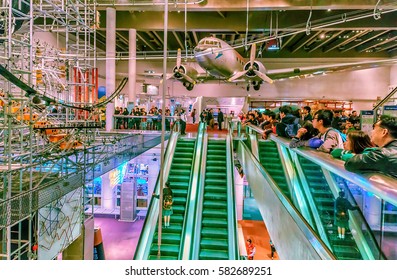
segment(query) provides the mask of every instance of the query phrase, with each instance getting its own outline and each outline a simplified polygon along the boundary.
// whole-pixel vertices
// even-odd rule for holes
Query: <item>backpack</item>
[[[173,205],[173,200],[171,195],[165,195],[163,199],[163,208],[167,210],[171,209],[172,203]]]
[[[285,124],[286,126],[285,131],[287,136],[291,138],[295,136],[296,136],[297,133],[300,127],[299,120],[299,118],[296,118],[293,123],[289,124]]]

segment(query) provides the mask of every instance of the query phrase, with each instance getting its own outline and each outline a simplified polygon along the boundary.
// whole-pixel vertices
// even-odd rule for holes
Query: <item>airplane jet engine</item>
[[[175,66],[173,70],[173,74],[174,78],[181,81],[186,88],[187,90],[191,91],[196,83],[196,78],[198,73],[197,70],[187,65],[179,65]]]

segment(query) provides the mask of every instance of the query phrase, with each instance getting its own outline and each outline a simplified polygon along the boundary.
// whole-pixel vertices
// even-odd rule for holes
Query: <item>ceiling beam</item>
[[[165,45],[164,44],[163,38],[155,31],[152,31],[153,33],[156,37],[161,43],[161,45]]]
[[[322,39],[321,43],[320,43],[315,46],[310,48],[309,53],[314,51],[318,49],[327,44],[336,38],[345,31],[343,31],[342,29],[342,31],[332,32],[334,33],[327,38],[327,36],[325,33],[325,37],[326,38]]]
[[[308,45],[312,42],[316,40],[321,33],[321,31],[318,31],[314,33],[312,32],[310,35],[306,35],[306,34],[296,43],[291,47],[289,49],[291,53],[293,53],[297,51],[306,45]]]
[[[324,10],[331,9],[336,10],[345,9],[349,10],[364,9],[374,9],[374,1],[368,0],[331,1],[331,0],[320,1],[302,0],[298,1],[292,0],[274,0],[270,1],[266,0],[257,0],[249,2],[251,11],[270,10],[288,10],[293,9],[304,10],[308,10],[312,9],[317,10]],[[194,1],[198,4],[187,4],[186,8],[189,12],[193,11],[197,12],[208,11],[246,11],[247,4],[246,0],[207,0],[203,1]],[[139,1],[131,1],[127,4],[125,0],[98,0],[97,9],[100,10],[104,10],[109,6],[113,6],[118,10],[122,10],[135,12],[144,11],[164,11],[164,1],[155,1],[159,4],[144,5],[140,4]],[[178,1],[179,3],[175,4],[174,1],[169,1],[168,11],[175,12],[185,7],[184,1]],[[380,4],[379,8],[384,9],[390,8],[391,3],[392,5],[396,1],[388,0],[383,0]]]
[[[362,45],[355,49],[359,52],[362,52],[373,49],[379,46],[381,46],[390,42],[394,41],[397,37],[397,31],[391,31],[389,33],[377,38],[370,41],[365,44]]]
[[[351,31],[349,31],[342,34],[338,35],[338,39],[323,48],[323,52],[325,53],[330,52],[330,51],[338,48],[341,46],[345,45],[346,38],[347,39],[348,39],[352,36],[354,36],[354,33]]]
[[[204,12],[200,13],[189,13],[188,18],[189,31],[213,32],[217,32],[241,30],[246,24],[246,17],[240,12],[229,12],[227,18],[227,22],[216,12]],[[132,28],[142,31],[161,31],[164,29],[163,12],[149,12],[141,13],[117,12],[116,19],[116,28],[127,31]],[[322,30],[339,29],[354,29],[358,30],[369,29],[375,30],[384,29],[388,29],[397,30],[397,26],[395,22],[397,11],[386,14],[383,14],[380,20],[375,20],[370,17],[352,21],[345,22],[322,28]],[[287,11],[279,14],[278,27],[278,31],[288,31],[305,29],[307,20],[307,11]],[[269,11],[260,11],[250,14],[250,23],[249,25],[250,31],[261,32],[269,31],[269,27],[264,27],[263,23],[263,19],[269,17]],[[326,11],[313,11],[313,18],[318,18],[322,20],[312,21],[312,28],[326,23],[335,22],[335,18],[341,18],[341,12],[328,14]],[[181,31],[185,30],[185,19],[183,13],[169,13],[168,30]],[[101,15],[100,29],[106,29],[106,14],[104,11]]]
[[[158,47],[161,48],[163,47],[163,45],[152,32],[149,32],[151,31],[145,33],[152,39],[149,40],[157,44]]]
[[[185,46],[183,45],[181,40],[178,35],[175,31],[172,31],[172,32],[178,43],[181,49],[184,50],[185,48]]]
[[[345,47],[342,51],[342,53],[350,50],[366,43],[380,36],[389,32],[389,30],[386,30],[382,31],[371,31],[366,34],[363,36],[356,39],[356,41],[351,42],[347,45]]]
[[[198,45],[199,40],[197,36],[197,33],[194,31],[192,31],[193,36],[195,45]]]
[[[395,50],[394,49],[396,46],[397,48],[397,39],[395,39],[390,42],[390,41],[386,44],[382,45],[382,47],[381,47],[374,52],[389,51]]]
[[[139,39],[140,40],[144,43],[144,45],[148,47],[154,51],[156,51],[156,50],[153,46],[149,41],[149,40],[145,38],[137,32],[137,34],[136,32],[137,36]]]
[[[217,13],[224,19],[226,18],[226,14],[225,16],[226,12],[225,14],[220,11],[217,11]]]

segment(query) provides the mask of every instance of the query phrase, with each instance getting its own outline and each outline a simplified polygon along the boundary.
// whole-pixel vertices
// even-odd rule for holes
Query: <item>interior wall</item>
[[[215,81],[195,85],[193,91],[188,91],[180,82],[173,79],[167,80],[167,89],[166,96],[173,97],[181,96],[195,97],[199,96],[212,97],[245,97],[249,95],[251,99],[267,100],[280,99],[320,99],[343,100],[349,100],[353,101],[353,110],[366,110],[371,109],[373,104],[379,96],[381,99],[389,93],[389,88],[392,83],[397,83],[396,75],[391,73],[397,72],[396,67],[391,72],[391,66],[377,68],[343,72],[317,76],[304,79],[294,78],[296,79],[279,80],[272,84],[262,84],[260,91],[246,90],[246,84],[225,83],[224,81]],[[162,61],[143,61],[141,60],[137,62],[137,73],[143,73],[148,70],[154,71],[157,75],[162,75]],[[142,92],[142,87],[143,83],[158,85],[160,89],[158,98],[161,98],[162,90],[161,78],[152,78],[142,75],[137,76],[136,90],[138,95]],[[128,74],[128,63],[124,61],[120,61],[117,65],[118,80]],[[169,61],[167,73],[171,73],[174,63]],[[128,86],[121,92],[128,97]],[[104,74],[104,69],[100,69],[100,73]],[[290,64],[290,68],[296,66]],[[271,64],[268,68],[272,70]]]

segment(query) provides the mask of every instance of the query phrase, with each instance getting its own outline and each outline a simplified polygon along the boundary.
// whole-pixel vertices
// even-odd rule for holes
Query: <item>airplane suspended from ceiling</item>
[[[297,68],[272,69],[267,71],[263,63],[256,59],[256,44],[252,44],[249,59],[243,58],[234,48],[224,41],[215,37],[207,37],[200,40],[194,50],[194,57],[199,66],[205,70],[205,73],[200,73],[190,65],[182,63],[181,49],[178,49],[177,62],[171,74],[167,74],[167,79],[173,78],[183,83],[186,89],[191,91],[196,84],[214,80],[218,81],[221,80],[232,83],[246,82],[248,91],[251,85],[255,90],[259,90],[263,83],[267,83],[271,84],[277,80],[296,77],[306,77],[315,75],[319,75],[348,70],[355,70],[378,67],[388,64],[397,63],[397,59],[393,59],[377,60],[312,66]],[[153,76],[162,77],[162,74],[151,74],[145,73],[144,76]]]

